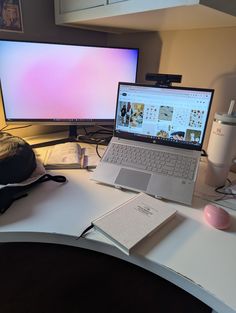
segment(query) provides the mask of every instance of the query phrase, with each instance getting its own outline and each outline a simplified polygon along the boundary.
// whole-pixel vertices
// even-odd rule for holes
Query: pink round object
[[[204,217],[207,222],[212,226],[218,229],[227,229],[230,225],[230,216],[228,212],[222,208],[211,204],[207,204],[204,209]]]

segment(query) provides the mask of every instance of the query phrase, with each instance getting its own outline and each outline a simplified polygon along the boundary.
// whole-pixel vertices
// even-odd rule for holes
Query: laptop
[[[93,174],[92,179],[96,181],[117,187],[146,193],[153,196],[191,205],[201,154],[202,147],[214,90],[210,89],[182,87],[168,87],[120,82],[118,88],[114,132],[111,140],[102,158]]]

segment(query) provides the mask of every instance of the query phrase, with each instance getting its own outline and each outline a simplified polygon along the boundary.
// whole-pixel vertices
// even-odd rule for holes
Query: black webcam
[[[149,81],[153,81],[157,82],[154,84],[157,86],[168,86],[168,87],[172,85],[172,83],[181,83],[182,79],[182,75],[174,74],[169,74],[151,73],[147,73],[145,79]]]

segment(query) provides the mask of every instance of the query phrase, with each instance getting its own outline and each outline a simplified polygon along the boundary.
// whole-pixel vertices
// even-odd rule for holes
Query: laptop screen
[[[115,129],[115,136],[166,145],[188,148],[188,149],[201,150],[214,91],[211,89],[176,87],[159,87],[151,85],[146,85],[126,83],[119,83],[117,102]]]

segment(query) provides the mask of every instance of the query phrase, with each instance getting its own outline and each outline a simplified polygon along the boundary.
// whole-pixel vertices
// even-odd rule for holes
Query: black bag
[[[54,176],[47,174],[44,172],[42,173],[32,181],[27,183],[27,180],[33,173],[37,168],[38,163],[36,159],[35,154],[32,148],[26,141],[19,137],[4,132],[0,132],[0,185],[1,183],[0,192],[0,214],[4,213],[14,201],[28,195],[28,191],[32,188],[39,184],[50,180],[61,183],[66,182],[66,177],[58,175]]]
[[[12,183],[18,183],[23,181],[29,177],[35,169],[37,165],[35,154],[32,148],[26,141],[19,137],[4,132],[0,132],[0,184],[6,185]]]
[[[39,178],[35,181],[27,185],[7,185],[1,188],[0,191],[0,214],[3,214],[10,206],[14,201],[26,196],[27,196],[29,191],[33,188],[39,184],[50,180],[55,182],[62,183],[66,182],[66,178],[64,176],[58,175],[53,176],[49,174],[45,174]]]

